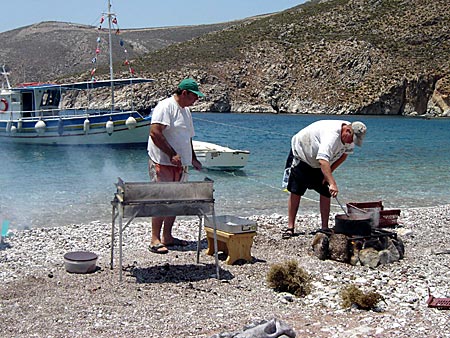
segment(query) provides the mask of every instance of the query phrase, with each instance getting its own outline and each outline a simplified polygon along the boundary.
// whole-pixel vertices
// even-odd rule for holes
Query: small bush
[[[307,295],[311,291],[311,287],[310,283],[311,279],[310,275],[304,271],[301,267],[299,267],[297,262],[293,260],[286,262],[282,264],[276,264],[271,267],[269,271],[267,276],[267,280],[269,287],[273,288],[277,291],[282,292],[288,292],[298,297]]]
[[[383,300],[383,297],[379,294],[375,292],[364,293],[358,288],[354,285],[348,285],[342,290],[340,294],[343,301],[341,305],[345,308],[351,307],[354,304],[360,309],[368,310],[373,309],[380,300]]]

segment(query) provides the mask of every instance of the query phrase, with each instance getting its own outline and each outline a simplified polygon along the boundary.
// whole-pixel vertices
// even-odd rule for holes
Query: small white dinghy
[[[204,168],[215,170],[235,170],[242,169],[247,163],[250,151],[246,150],[237,150],[215,144],[207,142],[197,141],[192,141],[194,150],[198,160],[201,162]]]

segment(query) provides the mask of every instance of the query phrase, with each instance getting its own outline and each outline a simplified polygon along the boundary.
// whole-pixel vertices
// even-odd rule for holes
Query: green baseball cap
[[[191,78],[187,78],[187,79],[182,80],[178,86],[179,89],[183,90],[187,90],[195,94],[200,97],[205,97],[205,96],[201,91],[200,93],[199,88],[197,82]]]

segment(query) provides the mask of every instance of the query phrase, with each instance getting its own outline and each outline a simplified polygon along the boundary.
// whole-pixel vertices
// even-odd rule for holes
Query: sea
[[[362,147],[355,147],[355,151],[334,173],[339,189],[339,202],[344,205],[349,202],[382,201],[385,208],[399,209],[432,206],[450,203],[450,119],[430,119],[384,116],[350,116],[222,113],[193,113],[196,140],[205,141],[251,152],[247,166],[241,170],[235,171],[190,170],[190,181],[201,181],[207,178],[214,180],[215,215],[231,215],[241,217],[256,215],[286,215],[288,194],[281,187],[286,158],[290,148],[291,137],[302,128],[319,119],[344,119],[350,121],[360,120],[367,125],[368,131]],[[0,222],[8,224],[10,229],[26,229],[38,227],[52,227],[70,224],[87,224],[94,221],[111,222],[111,204],[119,177],[126,182],[148,182],[146,145],[129,147],[97,147],[18,145],[2,145],[0,149]],[[301,201],[299,213],[319,213],[318,194],[309,190]],[[343,213],[337,202],[332,200],[332,213]]]

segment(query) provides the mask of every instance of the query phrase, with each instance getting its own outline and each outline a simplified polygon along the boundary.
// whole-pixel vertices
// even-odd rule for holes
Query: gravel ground
[[[435,254],[450,249],[450,205],[430,208],[402,210],[398,232],[405,245],[405,256],[402,261],[373,269],[331,261],[321,261],[312,254],[311,243],[320,218],[316,214],[299,217],[297,231],[305,233],[289,240],[281,240],[281,229],[287,225],[286,217],[279,215],[250,217],[258,222],[258,231],[252,247],[253,262],[239,265],[226,265],[221,257],[221,281],[214,278],[215,271],[214,258],[205,254],[206,240],[202,240],[201,264],[196,264],[196,245],[197,221],[193,219],[180,220],[174,231],[176,235],[190,241],[189,247],[175,248],[165,255],[154,254],[147,250],[150,233],[148,219],[136,219],[124,233],[124,279],[119,283],[119,269],[109,269],[111,225],[95,222],[83,225],[73,225],[11,232],[0,248],[0,331],[3,337],[210,337],[218,333],[242,331],[245,325],[275,318],[287,323],[299,337],[450,337],[450,312],[427,307],[428,287],[434,297],[449,297],[450,254]],[[267,286],[266,275],[272,264],[284,262],[293,258],[313,277],[312,292],[303,299],[276,292]],[[342,308],[339,291],[351,282],[364,291],[376,291],[386,299],[373,311]],[[80,250],[92,251],[99,255],[98,270],[90,274],[70,274],[65,271],[63,257],[66,252]]]

